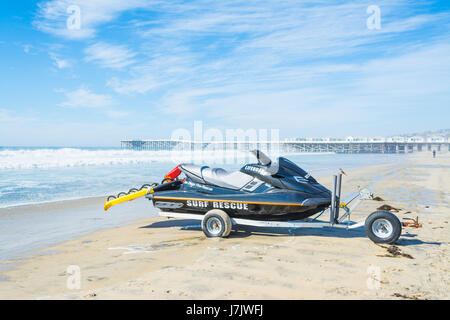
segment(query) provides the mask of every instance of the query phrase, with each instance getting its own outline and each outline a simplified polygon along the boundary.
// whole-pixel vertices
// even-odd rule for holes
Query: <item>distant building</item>
[[[386,142],[386,138],[378,137],[374,137],[376,138],[369,138],[369,142],[378,143],[382,143]]]
[[[390,137],[386,139],[386,142],[397,143],[402,143],[406,142],[406,138],[401,136],[396,136],[394,137]]]
[[[427,142],[436,143],[441,143],[446,142],[446,138],[442,136],[431,136],[427,138]]]
[[[413,136],[415,137],[411,137],[407,138],[407,142],[417,142],[415,143],[421,142],[425,142],[425,138],[420,136]]]

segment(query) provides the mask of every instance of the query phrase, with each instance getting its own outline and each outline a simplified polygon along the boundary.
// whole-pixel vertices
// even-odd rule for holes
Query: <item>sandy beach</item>
[[[201,231],[198,221],[169,219],[156,216],[156,210],[146,201],[120,205],[127,209],[110,210],[103,218],[121,214],[121,210],[145,210],[149,217],[137,220],[130,224],[109,228],[41,249],[34,254],[15,260],[3,261],[2,265],[12,265],[10,269],[0,271],[0,299],[448,299],[450,284],[449,260],[450,180],[450,154],[438,154],[436,160],[426,153],[405,156],[405,161],[366,167],[347,172],[343,184],[344,193],[356,191],[358,186],[364,187],[373,184],[373,193],[385,201],[364,201],[351,216],[354,221],[361,220],[382,205],[388,205],[400,210],[396,214],[402,222],[404,218],[418,218],[423,228],[405,228],[396,246],[376,245],[367,238],[363,229],[351,230],[327,229],[292,229],[288,230],[239,227],[227,239],[207,239]],[[89,199],[90,209],[102,212],[104,199]],[[80,270],[80,288],[73,288],[73,270]],[[323,177],[318,181],[330,188],[331,177]],[[77,206],[74,210],[82,211],[84,206]]]

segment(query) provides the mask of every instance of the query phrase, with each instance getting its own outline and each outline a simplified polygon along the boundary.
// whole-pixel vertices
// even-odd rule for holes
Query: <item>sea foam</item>
[[[237,158],[241,159],[247,157],[247,153],[236,151],[211,150],[191,152],[192,151],[145,151],[123,150],[117,149],[95,150],[76,148],[62,148],[58,149],[8,149],[0,150],[0,170],[17,169],[30,169],[37,168],[41,169],[74,167],[93,166],[108,166],[138,164],[150,163],[156,161],[173,162],[177,164],[181,162],[197,162],[199,163],[210,160],[217,162],[218,158],[224,163],[230,163],[226,160]],[[219,153],[222,157],[217,157]]]

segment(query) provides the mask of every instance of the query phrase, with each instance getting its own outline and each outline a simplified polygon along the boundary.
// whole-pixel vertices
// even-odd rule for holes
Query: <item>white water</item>
[[[243,158],[247,157],[246,153],[230,151],[226,152],[218,150],[216,151],[192,152],[152,151],[141,151],[110,149],[83,149],[79,148],[41,149],[19,149],[0,149],[0,170],[17,169],[37,169],[60,168],[95,166],[109,166],[122,165],[147,164],[156,161],[169,161],[174,163],[178,161],[191,162],[196,162],[204,160],[216,160],[218,152],[224,162],[234,157]]]

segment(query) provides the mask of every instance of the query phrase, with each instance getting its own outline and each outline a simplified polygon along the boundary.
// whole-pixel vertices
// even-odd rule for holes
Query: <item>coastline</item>
[[[134,201],[106,214],[108,218],[121,217],[140,210],[145,212],[145,216],[123,225],[118,220],[116,226],[74,236],[73,240],[46,246],[29,256],[7,263],[20,263],[10,270],[0,271],[0,276],[8,280],[0,282],[0,298],[5,299],[118,299],[361,299],[417,298],[422,299],[448,299],[448,252],[449,186],[450,156],[444,154],[433,160],[428,154],[413,154],[399,162],[369,166],[350,171],[344,177],[343,194],[374,183],[373,192],[386,202],[364,201],[352,215],[352,219],[359,220],[384,203],[402,209],[396,216],[412,218],[418,217],[424,228],[417,229],[405,228],[398,244],[399,249],[414,259],[387,256],[386,248],[376,245],[365,237],[364,231],[332,230],[263,230],[252,228],[240,228],[227,239],[206,239],[198,227],[198,221],[170,219],[149,216],[157,213],[147,202]],[[4,209],[30,216],[32,211],[58,211],[70,205],[73,215],[96,207],[102,198],[90,198],[21,208]],[[71,290],[66,287],[67,269],[69,265],[78,265],[81,271],[81,289]],[[379,271],[378,289],[367,288],[370,266]],[[320,177],[318,181],[330,188],[330,177]]]

